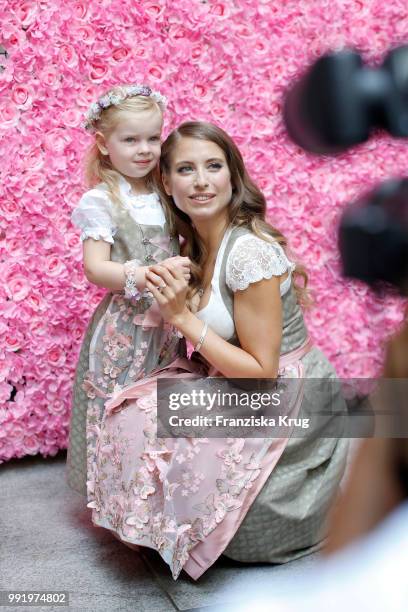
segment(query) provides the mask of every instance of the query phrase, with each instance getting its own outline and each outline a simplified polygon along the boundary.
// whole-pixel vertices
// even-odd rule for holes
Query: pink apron
[[[100,442],[96,454],[96,477],[93,482],[87,481],[93,523],[109,529],[126,544],[132,547],[141,545],[156,549],[168,564],[175,580],[183,568],[193,579],[198,579],[224,551],[283,453],[289,438],[166,438],[159,442],[154,433],[158,378],[196,378],[203,374],[188,359],[178,359],[167,367],[122,390],[106,403],[106,410],[98,434]],[[292,418],[298,415],[303,395],[303,379],[304,370],[301,359],[312,347],[309,337],[298,349],[281,356],[279,363],[279,377],[298,378],[300,382],[288,415]],[[109,482],[115,483],[115,495],[109,491]]]

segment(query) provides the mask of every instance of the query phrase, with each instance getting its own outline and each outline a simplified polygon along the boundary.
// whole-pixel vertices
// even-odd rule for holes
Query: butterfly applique
[[[136,527],[136,529],[143,529],[143,528],[149,521],[149,517],[147,513],[146,513],[142,515],[134,513],[132,513],[124,520],[127,525]]]

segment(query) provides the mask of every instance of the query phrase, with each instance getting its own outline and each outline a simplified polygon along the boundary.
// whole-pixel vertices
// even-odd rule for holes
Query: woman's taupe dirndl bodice
[[[226,556],[238,561],[279,563],[286,562],[312,552],[320,547],[324,534],[325,519],[328,507],[336,492],[345,468],[348,445],[348,439],[323,437],[325,432],[314,429],[308,436],[291,438],[277,464],[224,552]],[[307,341],[308,335],[302,311],[297,301],[292,281],[289,290],[282,296],[283,322],[281,356],[288,354],[302,346]],[[227,285],[227,262],[235,243],[241,237],[251,233],[245,228],[233,228],[227,241],[219,270],[218,287],[225,307],[233,321],[234,292]],[[324,354],[313,345],[301,359],[303,377],[313,379],[337,379],[336,372]],[[329,397],[325,394],[309,397],[304,395],[299,414],[300,417],[308,412],[309,408],[323,410],[328,409],[343,415],[346,409],[340,390],[337,395],[331,397],[330,405],[316,406],[316,397]],[[240,346],[235,330],[228,341]],[[204,321],[206,316],[200,316]]]

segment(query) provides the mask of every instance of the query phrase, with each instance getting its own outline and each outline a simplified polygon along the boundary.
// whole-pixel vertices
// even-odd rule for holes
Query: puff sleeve
[[[233,292],[246,289],[250,284],[289,272],[289,286],[291,274],[295,268],[295,264],[288,259],[283,249],[277,241],[273,242],[268,242],[252,234],[247,234],[237,239],[228,257],[226,268],[226,281],[227,285]],[[283,283],[281,283],[281,295],[283,294],[282,287]]]
[[[77,207],[72,211],[71,220],[74,225],[81,229],[81,241],[90,238],[97,240],[102,240],[111,244],[114,242],[113,236],[116,234],[116,228],[112,219],[112,206],[108,194],[100,189],[95,188],[85,193],[81,198]]]

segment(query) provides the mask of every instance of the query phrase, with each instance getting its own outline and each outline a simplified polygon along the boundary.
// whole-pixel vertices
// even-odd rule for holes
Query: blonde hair
[[[85,160],[85,178],[88,186],[92,187],[101,182],[106,184],[113,202],[117,204],[119,208],[123,207],[120,195],[119,182],[120,173],[112,166],[109,156],[101,153],[95,140],[87,152]],[[118,124],[122,114],[125,112],[130,112],[135,113],[139,112],[154,111],[162,114],[162,109],[159,103],[151,97],[139,95],[125,98],[123,101],[117,104],[113,104],[102,110],[99,117],[94,121],[92,126],[95,132],[101,132],[105,137],[109,136]],[[146,182],[146,187],[158,192],[160,180],[160,176],[158,168],[154,168],[145,178]],[[118,94],[119,97],[123,97],[123,91],[122,86],[115,86],[104,95],[114,94]]]
[[[221,148],[227,161],[231,176],[232,196],[228,209],[230,224],[246,227],[258,237],[265,240],[265,235],[277,241],[286,251],[287,243],[283,233],[265,221],[266,207],[266,200],[262,193],[250,177],[245,167],[242,156],[238,148],[226,132],[213,124],[199,121],[195,122],[191,121],[182,124],[170,133],[163,144],[160,163],[162,173],[168,175],[170,171],[172,153],[177,143],[181,138],[186,137],[213,142]],[[186,240],[184,254],[189,257],[192,262],[190,288],[189,294],[190,298],[197,292],[203,281],[203,265],[208,257],[207,249],[193,228],[189,217],[177,208],[172,198],[166,194],[162,186],[160,192],[162,200],[167,203],[167,207],[172,210],[178,231]],[[294,287],[298,302],[304,307],[309,307],[312,303],[307,287],[308,278],[305,268],[298,263],[294,272]],[[300,277],[303,281],[301,286],[297,281]]]

